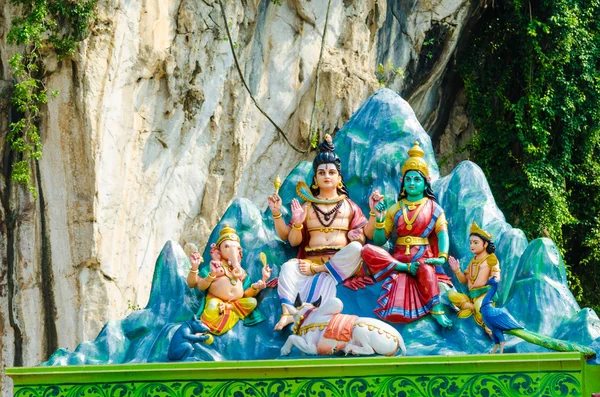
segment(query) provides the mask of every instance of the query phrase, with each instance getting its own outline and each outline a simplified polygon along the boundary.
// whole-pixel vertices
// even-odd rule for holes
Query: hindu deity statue
[[[324,302],[336,295],[336,285],[343,282],[353,276],[361,264],[361,250],[365,240],[362,228],[368,222],[360,208],[349,198],[341,173],[341,161],[335,152],[331,138],[328,134],[325,140],[319,147],[319,152],[313,162],[314,175],[310,192],[300,195],[306,201],[302,204],[296,199],[292,200],[291,207],[292,218],[289,224],[285,223],[281,211],[282,202],[278,194],[273,194],[268,200],[274,219],[275,228],[280,238],[295,247],[299,247],[297,258],[291,259],[282,265],[279,276],[278,291],[282,307],[282,315],[275,327],[276,331],[293,322],[294,302],[298,293],[303,301],[313,302],[321,296]],[[301,194],[301,188],[296,189]]]
[[[459,293],[455,291],[448,291],[448,297],[453,304],[459,308],[458,318],[469,318],[472,314],[477,324],[483,327],[491,337],[491,330],[485,325],[480,311],[483,300],[490,288],[486,283],[493,277],[500,281],[500,273],[499,262],[495,254],[495,247],[490,234],[479,227],[474,221],[470,229],[470,249],[474,256],[463,273],[460,269],[460,262],[451,256],[448,261],[458,280],[463,284],[468,286],[468,295]]]
[[[369,198],[370,218],[364,229],[365,235],[377,245],[365,245],[362,252],[364,263],[376,281],[385,280],[375,313],[387,322],[409,323],[431,313],[440,325],[450,328],[453,323],[447,318],[440,302],[440,284],[452,287],[450,279],[441,268],[448,258],[449,239],[444,211],[438,203],[430,185],[428,165],[423,158],[424,152],[416,141],[414,145],[408,152],[409,157],[403,165],[400,192],[397,202],[386,210],[383,201],[384,197],[376,189]],[[386,243],[394,231],[397,236],[392,254],[380,247]]]
[[[262,289],[266,288],[266,283],[272,272],[270,266],[264,266],[262,270],[262,279],[252,283],[241,265],[242,257],[242,248],[240,244],[240,239],[235,230],[228,225],[224,225],[215,246],[211,250],[212,259],[209,267],[202,270],[203,276],[198,275],[198,269],[202,259],[198,252],[192,253],[190,257],[192,265],[187,281],[189,288],[197,287],[201,291],[207,290],[207,294],[204,309],[202,313],[201,320],[210,330],[213,335],[221,335],[227,332],[241,319],[248,325],[253,325],[264,320],[260,312],[256,311],[257,301],[255,297]]]

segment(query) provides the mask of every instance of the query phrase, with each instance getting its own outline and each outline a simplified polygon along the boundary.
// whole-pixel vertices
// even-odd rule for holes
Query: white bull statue
[[[312,355],[331,355],[342,352],[346,354],[361,355],[370,355],[375,354],[389,356],[395,356],[400,349],[405,356],[406,350],[403,338],[397,330],[385,322],[372,318],[341,314],[343,307],[342,301],[337,298],[331,298],[320,306],[321,297],[314,304],[307,303],[303,304],[298,296],[295,303],[296,308],[291,311],[295,321],[294,334],[289,336],[281,350],[281,356],[290,355],[293,345],[303,352]]]

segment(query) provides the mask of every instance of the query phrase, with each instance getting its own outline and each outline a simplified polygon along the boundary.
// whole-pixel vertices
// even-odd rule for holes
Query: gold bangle
[[[408,273],[410,274],[411,263],[409,261],[408,266]]]
[[[301,225],[298,227],[294,224],[292,224],[293,229],[298,230],[302,230],[303,228],[303,224],[299,224]]]
[[[281,318],[285,316],[293,316],[293,314],[289,313],[282,313],[280,317]]]
[[[316,275],[317,273],[314,268],[313,265],[313,264],[311,261],[309,265],[310,266],[310,270],[313,275]]]
[[[191,268],[190,273],[198,273],[198,269],[194,270],[192,269]]]
[[[384,229],[385,225],[385,222],[376,222],[375,227],[378,229]]]
[[[447,261],[448,257],[448,254],[444,252],[440,252],[438,255],[438,258],[445,258]]]
[[[460,269],[453,270],[453,271],[456,275],[457,273],[457,275],[461,273]]]
[[[211,279],[215,279],[217,277],[215,275],[211,276],[210,273],[206,276]]]
[[[254,287],[254,285],[251,285],[251,288],[256,291],[259,291],[261,289]]]
[[[370,211],[369,214],[370,216],[375,217],[376,217],[376,213],[375,215],[374,211]]]
[[[273,219],[278,219],[282,217],[282,213],[277,214],[279,215],[273,215]]]
[[[443,315],[446,313],[443,311],[432,311],[434,310],[430,311],[431,314],[436,315]]]

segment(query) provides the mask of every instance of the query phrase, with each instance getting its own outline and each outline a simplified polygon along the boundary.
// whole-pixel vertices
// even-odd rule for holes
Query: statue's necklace
[[[424,205],[426,198],[424,198],[416,202],[410,202],[406,200],[403,200],[403,204],[405,207],[402,212],[404,221],[405,221],[407,230],[413,230],[413,224],[416,220]],[[408,219],[408,211],[412,211],[416,209],[416,210],[411,220]]]
[[[316,216],[320,224],[324,226],[324,227],[328,227],[332,225],[336,218],[338,214],[338,210],[339,210],[344,201],[340,201],[329,211],[326,212],[317,206],[316,204],[312,203],[312,207],[314,208]],[[321,218],[319,214],[323,215],[324,221]]]
[[[237,279],[233,276],[231,272],[231,268],[229,268],[228,264],[225,266],[223,266],[225,273],[225,275],[229,278],[232,285],[236,285],[237,281]]]
[[[480,270],[480,269],[479,265],[488,258],[489,255],[486,255],[485,257],[481,259],[477,259],[473,258],[471,261],[470,266],[471,264],[469,275],[469,279],[471,282],[475,282],[479,274]]]

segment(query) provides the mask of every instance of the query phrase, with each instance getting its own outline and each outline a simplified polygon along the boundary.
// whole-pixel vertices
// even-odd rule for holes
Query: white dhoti
[[[342,282],[356,273],[360,266],[362,261],[361,256],[362,245],[358,242],[352,242],[335,254],[325,265],[327,272],[322,272],[315,275],[303,275],[299,269],[299,263],[300,259],[292,259],[284,263],[281,268],[279,275],[278,288],[278,293],[282,304],[286,304],[292,307],[298,294],[303,302],[315,302],[320,296],[323,302],[331,298],[336,297],[336,288],[337,284]]]

